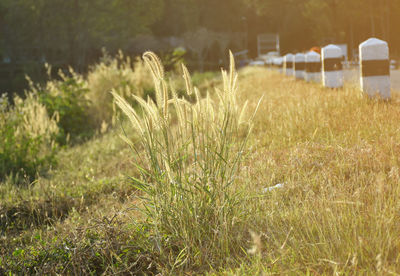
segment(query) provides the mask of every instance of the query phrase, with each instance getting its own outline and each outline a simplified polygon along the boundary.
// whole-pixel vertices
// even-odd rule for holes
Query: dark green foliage
[[[163,54],[165,55],[161,55],[161,59],[165,65],[165,70],[170,71],[176,69],[174,70],[180,69],[180,64],[185,62],[184,59],[184,58],[186,54],[186,50],[183,48],[178,47],[177,49],[176,47],[173,51]]]
[[[203,85],[208,85],[208,83],[216,79],[219,75],[217,72],[207,71],[203,73],[197,72],[193,73],[192,78],[192,84],[197,87],[201,87]]]
[[[57,91],[55,94],[45,89],[39,91],[40,100],[45,106],[49,114],[53,116],[56,112],[60,118],[58,124],[60,128],[60,132],[58,136],[57,141],[61,144],[67,143],[70,137],[72,142],[75,142],[83,140],[92,136],[94,132],[92,125],[91,119],[88,113],[90,103],[86,96],[88,91],[89,91],[84,82],[75,77],[68,77],[59,82],[55,82]]]
[[[38,233],[32,237],[31,245],[23,248],[17,247],[6,255],[0,256],[0,273],[2,269],[19,274],[66,274],[95,275],[121,273],[139,275],[152,275],[157,274],[157,269],[152,259],[155,255],[150,252],[154,250],[149,238],[149,230],[147,226],[142,224],[132,225],[124,225],[118,221],[109,221],[105,220],[84,229],[78,233],[60,239],[57,237],[50,239],[45,239]]]

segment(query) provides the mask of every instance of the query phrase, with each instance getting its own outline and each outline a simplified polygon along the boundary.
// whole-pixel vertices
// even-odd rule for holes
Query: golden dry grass
[[[132,61],[129,57],[125,57],[121,51],[115,58],[110,57],[109,55],[105,54],[101,62],[91,67],[87,77],[88,97],[92,103],[90,107],[90,115],[98,127],[104,122],[108,124],[113,120],[115,123],[115,108],[111,93],[109,93],[113,90],[124,98],[134,94],[141,97],[146,95],[149,90],[153,89],[150,72],[145,67],[143,61],[139,58]]]
[[[254,106],[261,95],[265,98],[256,117],[256,126],[251,140],[252,149],[242,170],[241,186],[249,188],[247,207],[255,222],[248,228],[262,236],[262,255],[241,268],[238,274],[252,274],[257,272],[287,274],[291,272],[325,274],[339,273],[350,274],[366,273],[370,274],[400,272],[400,258],[400,205],[399,166],[400,134],[399,129],[400,99],[396,92],[390,102],[371,100],[361,94],[357,88],[350,86],[338,90],[326,89],[317,84],[309,84],[302,81],[297,81],[264,69],[246,69],[252,72],[244,72],[240,82],[244,97]],[[285,187],[262,194],[262,189],[283,182]]]
[[[156,101],[142,99],[134,95],[142,110],[141,116],[135,110],[124,98],[113,92],[117,104],[129,119],[132,128],[139,137],[123,137],[135,150],[136,165],[141,173],[140,177],[132,177],[135,187],[142,192],[143,212],[146,220],[153,230],[153,237],[159,248],[159,254],[170,274],[178,269],[213,267],[228,263],[226,253],[235,257],[240,250],[241,241],[232,235],[237,227],[235,222],[241,215],[237,205],[240,198],[231,187],[237,176],[247,139],[252,126],[252,117],[245,117],[246,104],[237,104],[237,77],[232,53],[230,71],[222,71],[223,87],[215,91],[215,100],[208,94],[202,99],[199,89],[192,86],[188,70],[183,66],[183,77],[186,83],[187,94],[181,98],[173,91],[169,91],[168,84],[165,80],[164,69],[158,57],[153,52],[145,52],[143,57],[152,74],[156,91]],[[196,99],[194,103],[186,99],[192,96]]]
[[[239,73],[239,104],[248,99],[248,110],[254,110],[259,99],[264,98],[256,115],[254,128],[239,175],[233,186],[237,203],[229,221],[236,226],[223,233],[236,241],[232,251],[208,254],[208,262],[221,265],[212,267],[187,266],[173,267],[184,262],[181,255],[173,255],[177,242],[165,241],[164,248],[171,246],[170,255],[161,257],[154,239],[154,232],[134,208],[137,203],[126,184],[120,187],[115,183],[124,181],[123,175],[135,173],[131,164],[131,153],[114,132],[108,133],[105,137],[66,151],[60,155],[65,162],[54,177],[48,180],[42,179],[39,183],[54,185],[54,193],[61,199],[63,192],[78,191],[82,199],[95,192],[94,199],[69,212],[65,220],[56,221],[50,226],[24,230],[11,242],[3,241],[5,255],[16,248],[24,248],[26,255],[8,259],[17,262],[10,267],[17,269],[30,264],[50,273],[57,271],[89,271],[106,274],[135,272],[183,274],[205,273],[223,275],[315,274],[320,275],[396,275],[400,270],[400,185],[399,159],[400,143],[399,121],[400,109],[400,97],[395,92],[390,102],[372,100],[363,96],[356,87],[350,85],[338,90],[325,89],[319,85],[296,81],[263,68],[246,68]],[[40,188],[39,184],[33,188],[34,193],[24,191],[26,197],[41,197],[41,189],[49,193],[52,188]],[[263,193],[263,189],[283,182],[283,187]],[[100,183],[102,178],[114,185],[110,190]],[[45,252],[50,258],[43,260],[34,255]],[[69,258],[59,259],[59,252],[72,254]],[[189,222],[185,234],[192,239]],[[119,191],[126,191],[127,196],[118,196]],[[11,197],[1,197],[12,205]],[[84,166],[80,169],[78,160],[84,160]],[[13,195],[21,191],[8,192],[3,193]],[[193,234],[199,229],[193,224]],[[56,268],[61,262],[66,268]],[[194,263],[198,256],[190,256]],[[68,188],[68,180],[74,186]]]

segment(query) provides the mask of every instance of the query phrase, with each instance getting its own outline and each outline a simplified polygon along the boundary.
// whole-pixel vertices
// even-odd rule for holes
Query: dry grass
[[[116,196],[100,184],[95,197],[86,207],[70,211],[63,221],[55,221],[51,226],[22,231],[12,242],[2,240],[3,256],[14,251],[14,272],[27,263],[42,272],[97,273],[157,273],[188,274],[205,273],[223,275],[315,274],[320,275],[342,274],[395,275],[400,271],[400,185],[399,159],[400,137],[398,118],[400,114],[400,98],[396,92],[390,102],[372,100],[362,96],[357,88],[350,86],[337,90],[326,89],[318,85],[293,80],[262,68],[247,68],[239,73],[238,104],[248,100],[248,110],[254,110],[261,96],[265,97],[255,117],[253,133],[248,142],[249,147],[239,170],[239,174],[232,186],[235,205],[234,227],[225,229],[234,242],[230,252],[212,250],[189,256],[194,247],[183,250],[180,246],[201,237],[197,224],[184,224],[183,217],[167,217],[170,225],[178,225],[176,235],[164,240],[163,248],[168,254],[162,255],[154,238],[156,232],[144,217],[133,208],[138,202],[130,196]],[[130,164],[131,153],[116,137],[115,133],[108,133],[105,137],[62,153],[66,164],[52,181],[61,181],[63,175],[68,176],[61,186],[54,185],[55,194],[80,190],[83,199],[103,177],[113,183],[124,180],[122,174],[136,175]],[[209,267],[195,265],[202,254],[207,254]],[[265,193],[263,189],[283,182],[283,187]],[[15,248],[25,248],[25,257],[19,256]],[[40,196],[40,187],[33,195],[26,192],[26,197]],[[205,232],[204,241],[216,240]],[[179,229],[186,243],[172,238],[179,237]],[[11,195],[18,193],[0,190],[0,194]],[[44,252],[49,259],[42,260],[38,256]],[[61,260],[59,251],[70,255]],[[1,199],[12,203],[12,199],[4,195]],[[77,163],[80,159],[85,160],[81,169]],[[176,208],[176,214],[189,214]],[[211,218],[210,230],[217,221]],[[68,182],[75,184],[69,190]],[[126,187],[115,190],[128,191]],[[177,207],[181,203],[172,200]],[[61,262],[65,267],[57,267]]]
[[[9,104],[5,95],[0,97],[0,181],[10,176],[14,178],[17,184],[23,179],[32,179],[36,173],[54,164],[54,154],[58,146],[55,141],[55,137],[60,132],[57,124],[58,120],[57,114],[49,118],[46,107],[40,103],[37,93],[26,93],[25,99],[15,96],[13,100],[15,105]]]
[[[302,273],[386,274],[399,271],[400,215],[399,159],[400,139],[398,120],[400,113],[400,98],[396,93],[390,102],[371,100],[360,94],[359,90],[351,86],[338,90],[325,89],[317,85],[294,80],[263,69],[255,70],[240,82],[246,92],[243,96],[250,101],[250,105],[255,105],[256,99],[263,95],[265,100],[258,113],[253,138],[250,143],[253,148],[242,170],[242,184],[249,188],[248,210],[254,218],[254,223],[248,227],[262,236],[262,255],[248,266],[243,266],[239,274],[257,272],[286,274],[291,272]],[[262,188],[284,182],[284,188],[261,194]]]
[[[134,94],[140,97],[144,97],[152,93],[153,87],[149,71],[145,69],[143,61],[139,58],[133,61],[128,57],[125,57],[121,52],[114,58],[110,57],[109,55],[105,54],[101,62],[92,67],[89,72],[87,78],[87,83],[89,91],[88,96],[92,103],[91,105],[90,112],[91,117],[99,127],[104,122],[108,124],[113,120],[115,120],[115,107],[113,103],[111,92],[113,90],[124,98]]]
[[[46,175],[39,175],[35,181],[26,185],[16,186],[12,179],[5,180],[0,186],[0,233],[9,238],[22,231],[51,223],[57,220],[66,218],[71,210],[85,211],[87,207],[94,204],[103,196],[113,194],[123,198],[135,191],[126,180],[126,175],[134,172],[130,165],[131,159],[129,155],[130,151],[123,141],[115,138],[116,132],[112,131],[103,136],[84,144],[58,151],[56,158],[61,161],[57,166],[48,171]]]
[[[135,96],[143,113],[141,117],[118,93],[113,93],[117,104],[129,119],[132,127],[138,135],[134,140],[126,136],[122,136],[135,150],[136,167],[141,171],[141,178],[132,177],[135,186],[142,191],[143,212],[153,231],[153,237],[164,262],[164,266],[172,273],[175,269],[216,266],[228,263],[229,258],[235,257],[240,250],[240,239],[236,238],[237,228],[236,221],[242,218],[238,206],[239,194],[231,188],[235,181],[252,124],[251,119],[245,118],[246,104],[242,105],[237,103],[237,77],[232,53],[230,72],[223,71],[223,87],[218,91],[214,101],[208,93],[202,100],[199,90],[192,86],[189,71],[183,66],[183,75],[186,85],[186,97],[195,96],[194,104],[184,97],[179,98],[174,90],[170,91],[165,80],[164,68],[155,54],[148,51],[142,56],[153,75],[156,102],[149,98],[145,100]]]

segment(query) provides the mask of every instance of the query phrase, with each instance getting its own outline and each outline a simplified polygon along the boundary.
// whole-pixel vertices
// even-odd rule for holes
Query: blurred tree
[[[209,30],[223,32],[235,32],[242,31],[242,27],[243,23],[241,18],[246,12],[246,6],[242,0],[165,0],[164,11],[162,18],[155,24],[153,29],[157,35],[165,36],[172,35],[180,35],[188,31],[195,31],[199,28],[206,28]]]
[[[0,0],[0,58],[9,57],[13,63],[23,60],[32,62],[14,71],[20,72],[30,67],[32,72],[27,73],[38,72],[37,67],[46,61],[57,67],[73,66],[77,71],[82,71],[99,57],[103,47],[112,52],[121,49],[128,52],[135,52],[136,48],[148,48],[143,40],[141,47],[137,47],[140,34],[142,37],[154,35],[151,40],[159,44],[158,37],[175,36],[186,40],[191,36],[186,33],[201,33],[202,29],[216,33],[245,33],[249,35],[245,43],[249,46],[252,53],[256,53],[256,37],[258,33],[272,32],[280,34],[282,53],[305,50],[315,45],[323,45],[327,43],[348,43],[350,49],[356,49],[359,43],[372,36],[388,40],[392,55],[400,55],[400,0],[217,0],[47,0]],[[207,36],[191,37],[187,47],[193,49],[191,54],[196,60],[203,59],[208,55],[206,51],[200,51],[198,46],[208,46]],[[220,46],[221,53],[226,53],[226,47],[233,44],[223,42]],[[16,78],[19,82],[24,75],[20,73]]]
[[[272,32],[278,32],[281,36],[281,41],[282,49],[286,52],[295,50],[299,51],[304,50],[315,44],[322,45],[326,43],[345,43],[349,44],[350,49],[357,48],[358,44],[369,37],[374,36],[388,41],[392,52],[398,55],[400,50],[400,18],[398,15],[400,11],[400,0],[242,0],[246,5],[255,11],[260,17],[265,17],[268,22],[268,29]]]
[[[150,32],[150,26],[161,16],[164,0],[68,0],[2,0],[2,6],[5,11],[6,30],[2,31],[7,41],[7,48],[15,58],[24,53],[34,54],[52,63],[57,63],[59,58],[78,69],[82,68],[87,62],[87,55],[94,49],[99,49],[104,46],[112,51],[123,47],[130,38],[142,33]],[[32,50],[27,52],[25,48],[29,48]]]
[[[198,12],[196,1],[198,0],[164,0],[164,8],[162,14],[160,18],[152,27],[154,34],[158,36],[176,36],[182,34],[188,30],[192,30],[196,28],[195,22],[193,19],[197,16]]]

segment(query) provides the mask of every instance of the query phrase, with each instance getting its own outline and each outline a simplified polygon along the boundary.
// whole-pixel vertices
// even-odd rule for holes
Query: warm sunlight
[[[400,0],[35,0],[0,0],[0,275],[396,275],[400,274],[400,130]]]

